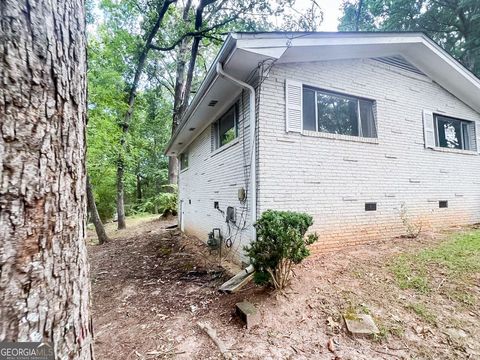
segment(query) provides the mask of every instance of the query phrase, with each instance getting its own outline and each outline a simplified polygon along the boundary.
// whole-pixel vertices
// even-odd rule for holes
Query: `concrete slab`
[[[236,312],[239,317],[246,323],[248,329],[252,328],[254,326],[259,324],[260,322],[260,315],[254,305],[249,302],[245,301],[241,302],[236,304]]]
[[[365,337],[379,333],[379,330],[371,316],[366,314],[358,314],[355,319],[344,317],[347,329],[353,336]]]

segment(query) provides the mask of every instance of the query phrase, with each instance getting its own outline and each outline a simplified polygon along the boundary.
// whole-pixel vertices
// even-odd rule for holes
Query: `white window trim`
[[[240,142],[240,140],[238,136],[237,138],[236,138],[230,142],[218,148],[212,152],[211,153],[210,157],[212,157],[232,147]]]
[[[477,126],[476,121],[472,120],[464,119],[454,115],[436,111],[432,112],[433,115],[434,127],[435,145],[429,149],[440,152],[461,154],[468,155],[480,155],[479,153],[480,149],[480,145],[478,139],[480,138],[477,133]],[[464,149],[458,149],[438,146],[439,142],[439,136],[438,129],[437,116],[451,118],[459,121],[473,124],[475,134],[476,150]],[[463,131],[461,131],[462,143],[464,145],[463,135]]]
[[[428,149],[430,149],[434,151],[447,153],[451,153],[465,155],[474,155],[479,156],[480,154],[473,150],[451,149],[453,148],[440,147],[437,146],[433,147]]]
[[[378,138],[363,137],[357,136],[329,133],[325,132],[321,132],[310,130],[303,130],[302,133],[303,136],[311,137],[324,138],[328,139],[346,141],[362,143],[373,144],[379,144]]]
[[[227,143],[220,146],[213,150],[212,155],[221,152],[218,150],[228,147],[232,143],[238,143],[239,139],[239,131],[238,126],[239,116],[238,112],[240,111],[238,107],[238,100],[233,103],[233,105],[229,107],[212,123],[214,134],[214,146],[220,143],[219,130],[219,121],[233,106],[234,110],[234,124],[235,138],[231,141]]]
[[[311,130],[303,130],[303,111],[302,114],[302,135],[313,136],[312,133],[322,134],[316,137],[333,138],[342,140],[353,141],[360,139],[358,142],[371,143],[379,143],[371,140],[378,140],[378,117],[376,111],[376,100],[359,95],[343,93],[337,89],[332,89],[325,87],[302,82],[302,92],[304,87],[310,88],[315,91],[315,104],[317,104],[317,95],[318,91],[328,93],[342,97],[354,99],[357,103],[357,118],[359,135],[357,136],[353,135],[339,134],[324,132],[318,130],[318,107],[315,105],[315,131]],[[363,130],[361,122],[360,109],[360,100],[363,100],[372,102],[372,107],[376,137],[367,137],[363,136]],[[335,135],[333,137],[329,135]],[[366,138],[366,141],[362,140]]]

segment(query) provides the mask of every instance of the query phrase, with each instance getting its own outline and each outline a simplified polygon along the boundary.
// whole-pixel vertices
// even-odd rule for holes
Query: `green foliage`
[[[163,153],[171,133],[171,122],[172,104],[169,92],[154,79],[143,84],[136,97],[136,108],[126,141],[126,150],[121,145],[122,130],[120,126],[128,107],[126,101],[127,96],[142,39],[138,34],[137,28],[142,15],[137,5],[142,4],[130,0],[118,1],[105,0],[100,3],[100,9],[104,21],[96,26],[94,32],[90,31],[88,42],[88,114],[87,137],[87,166],[100,216],[104,220],[111,218],[116,210],[116,174],[117,162],[120,157],[126,165],[124,179],[126,204],[125,209],[127,214],[136,213],[143,203],[148,203],[164,190],[163,186],[168,182],[167,175],[168,159]]]
[[[378,0],[363,0],[359,21],[359,30],[364,31],[419,31],[426,32],[429,36],[460,61],[468,68],[478,76],[480,76],[480,2],[476,0],[448,1],[418,0],[398,0],[394,1]],[[344,12],[339,27],[340,31],[353,31],[356,27],[356,18],[359,0],[346,0],[344,4]]]
[[[165,216],[172,215],[176,215],[178,207],[178,190],[177,186],[173,185],[167,185],[171,188],[171,192],[161,193],[155,196],[149,198],[143,202],[139,209],[140,212],[157,213],[161,214]]]
[[[267,210],[256,223],[257,235],[257,239],[244,249],[245,250],[255,268],[255,279],[257,283],[265,284],[268,281],[273,283],[276,288],[283,288],[287,283],[289,279],[292,264],[298,264],[309,255],[309,251],[306,246],[315,242],[319,237],[315,234],[305,235],[308,229],[313,223],[312,217],[308,214],[286,211],[281,211]]]
[[[433,324],[437,323],[436,322],[436,316],[422,303],[409,303],[406,307],[406,308],[411,310],[416,314],[422,319],[428,323]]]

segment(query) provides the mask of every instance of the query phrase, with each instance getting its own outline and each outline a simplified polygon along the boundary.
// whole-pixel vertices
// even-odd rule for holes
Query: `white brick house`
[[[180,223],[183,230],[206,241],[213,228],[219,228],[224,242],[240,255],[243,246],[255,237],[254,221],[266,209],[302,211],[314,216],[314,229],[320,237],[317,247],[329,249],[401,235],[406,231],[400,215],[402,207],[410,222],[435,227],[480,222],[480,81],[422,33],[239,33],[229,35],[170,143],[166,154],[180,158],[181,168],[179,179]],[[228,207],[231,220],[226,221]]]

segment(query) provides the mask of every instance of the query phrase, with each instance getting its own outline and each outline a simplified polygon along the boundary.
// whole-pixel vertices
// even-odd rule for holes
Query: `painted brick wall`
[[[315,222],[313,229],[319,233],[320,239],[316,246],[320,249],[331,249],[357,243],[390,238],[404,233],[400,212],[401,203],[405,204],[407,216],[412,223],[422,222],[425,228],[480,222],[480,156],[436,151],[424,148],[422,110],[426,109],[469,120],[480,121],[480,115],[428,78],[410,73],[372,60],[365,59],[298,64],[279,64],[274,66],[261,88],[259,116],[259,163],[258,167],[259,213],[268,209],[303,211],[312,214]],[[357,138],[331,136],[331,138],[320,137],[315,133],[285,133],[285,79],[293,79],[309,85],[375,100],[378,137],[374,142],[359,142]],[[365,202],[377,202],[377,212],[365,212]],[[443,210],[438,207],[438,200],[448,200],[449,207]]]
[[[184,229],[187,234],[194,235],[206,242],[208,238],[208,234],[214,228],[220,228],[224,237],[231,237],[233,244],[231,250],[223,249],[224,254],[230,253],[237,258],[244,260],[241,256],[236,256],[248,242],[252,231],[248,208],[248,203],[241,203],[238,199],[238,188],[248,188],[250,156],[249,147],[249,94],[244,92],[239,98],[239,114],[238,135],[237,139],[221,148],[216,150],[212,149],[212,126],[208,126],[188,147],[189,159],[189,165],[187,169],[181,171],[179,177],[179,198],[183,209]],[[230,225],[230,229],[225,220],[225,214],[214,208],[214,201],[218,201],[220,210],[226,212],[228,205],[236,208],[237,225]]]

